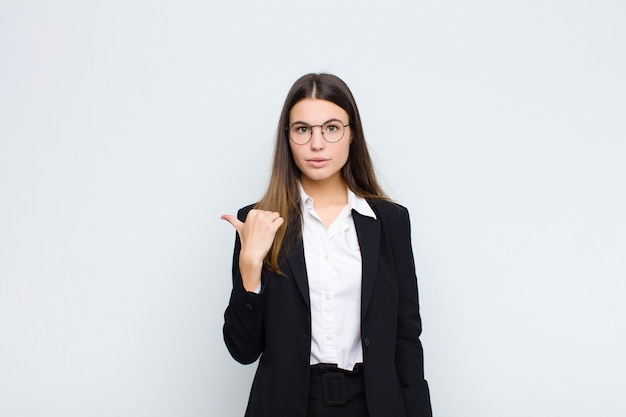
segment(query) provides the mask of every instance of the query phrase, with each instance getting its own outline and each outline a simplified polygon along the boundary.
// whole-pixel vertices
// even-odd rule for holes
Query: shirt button
[[[327,335],[327,340],[330,340],[328,341],[332,340],[332,335]]]
[[[329,259],[329,256],[328,255],[324,255],[324,258],[322,258],[326,261],[330,260]]]
[[[363,341],[363,346],[367,348],[368,347],[370,346],[370,341],[368,337],[365,337]]]
[[[253,308],[251,304],[247,303],[246,305],[245,303],[245,308],[251,311],[252,309],[253,311]]]
[[[325,296],[326,300],[330,300],[331,299],[331,295],[327,293]]]

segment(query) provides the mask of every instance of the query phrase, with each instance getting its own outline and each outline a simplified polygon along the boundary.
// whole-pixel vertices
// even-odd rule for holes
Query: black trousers
[[[362,364],[358,364],[353,371],[342,370],[331,364],[319,364],[311,366],[307,417],[369,417],[364,387]]]

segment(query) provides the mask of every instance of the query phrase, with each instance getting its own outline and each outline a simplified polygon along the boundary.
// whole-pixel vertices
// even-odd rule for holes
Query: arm
[[[411,417],[431,417],[432,415],[428,385],[424,378],[422,345],[419,339],[422,330],[419,310],[417,281],[411,242],[410,221],[408,211],[402,206],[397,223],[398,227],[394,234],[393,251],[399,288],[399,300],[396,351],[396,365],[401,384],[407,415]]]
[[[239,210],[238,217],[227,215],[221,217],[229,222],[237,229],[232,267],[233,287],[228,307],[225,312],[223,332],[226,345],[233,358],[239,362],[245,364],[254,362],[259,356],[263,350],[264,342],[263,315],[264,295],[262,290],[260,294],[253,293],[261,282],[263,273],[262,262],[271,245],[276,231],[283,221],[276,213],[254,210]]]

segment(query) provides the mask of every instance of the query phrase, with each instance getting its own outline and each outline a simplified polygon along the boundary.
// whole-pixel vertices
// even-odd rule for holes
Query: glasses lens
[[[331,120],[321,125],[316,125],[312,126],[302,123],[296,123],[289,128],[289,137],[295,144],[305,144],[309,142],[312,136],[313,128],[319,127],[325,140],[332,143],[337,142],[344,136],[345,128],[342,122],[337,120]]]
[[[342,122],[336,120],[332,120],[325,123],[322,127],[322,133],[325,139],[329,142],[333,143],[341,140],[344,134],[344,127]]]
[[[289,136],[292,141],[297,144],[306,144],[310,140],[311,136],[311,127],[307,125],[303,124],[293,124],[289,129]]]

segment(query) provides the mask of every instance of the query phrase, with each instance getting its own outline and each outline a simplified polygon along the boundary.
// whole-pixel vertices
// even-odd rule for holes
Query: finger
[[[274,219],[273,223],[277,229],[284,223],[284,218],[280,217],[276,217],[278,218]]]
[[[268,217],[272,222],[278,220],[276,219],[280,218],[280,213],[276,212],[268,212]]]
[[[276,212],[268,212],[270,211],[266,212],[266,218],[270,223],[274,231],[277,231],[284,222],[284,220],[280,215],[280,213]]]
[[[222,219],[228,222],[239,232],[240,232],[242,227],[243,227],[244,223],[238,220],[237,217],[236,217],[232,215],[226,214],[219,217]]]

